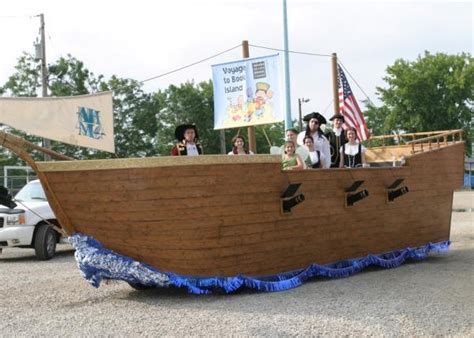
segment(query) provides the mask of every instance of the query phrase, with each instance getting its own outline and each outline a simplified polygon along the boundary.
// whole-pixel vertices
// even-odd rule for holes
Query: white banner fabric
[[[0,122],[12,127],[37,136],[70,144],[107,151],[114,153],[113,109],[112,92],[108,91],[95,94],[69,97],[48,97],[42,98],[18,97],[14,98],[0,97]]]

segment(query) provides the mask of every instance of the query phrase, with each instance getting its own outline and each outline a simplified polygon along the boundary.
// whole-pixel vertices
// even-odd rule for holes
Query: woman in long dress
[[[357,132],[355,128],[351,127],[346,130],[346,138],[349,141],[340,148],[340,168],[350,168],[363,167],[366,163],[365,158],[365,154],[366,148],[356,140],[357,136]]]

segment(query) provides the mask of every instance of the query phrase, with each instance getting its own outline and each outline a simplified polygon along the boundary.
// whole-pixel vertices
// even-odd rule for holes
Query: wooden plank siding
[[[241,274],[260,276],[303,268],[312,263],[324,264],[341,260],[417,246],[449,239],[453,190],[462,186],[464,143],[460,142],[412,155],[406,155],[406,165],[401,167],[291,171],[281,171],[279,162],[273,157],[268,161],[261,159],[249,163],[235,162],[231,159],[221,159],[207,164],[174,166],[160,166],[158,158],[141,168],[135,161],[131,169],[120,167],[108,168],[106,160],[81,171],[79,161],[62,163],[60,168],[39,165],[75,231],[94,237],[107,248],[151,265],[161,270],[196,276],[231,276]],[[305,201],[294,208],[290,215],[281,215],[280,196],[290,183],[302,183],[298,193],[305,194]],[[365,180],[360,189],[367,189],[370,196],[350,208],[344,207],[345,191],[355,180]],[[387,188],[396,178],[405,178],[401,186],[409,187],[409,193],[391,203],[387,203]],[[376,156],[385,158],[399,150],[393,148],[384,156],[379,150]],[[406,147],[397,153],[406,153]]]

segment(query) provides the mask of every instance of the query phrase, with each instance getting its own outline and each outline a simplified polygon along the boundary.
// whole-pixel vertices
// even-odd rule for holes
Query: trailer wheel
[[[35,253],[38,259],[43,260],[48,260],[52,258],[55,254],[56,250],[56,243],[57,243],[55,231],[47,224],[40,224],[37,229],[35,237],[34,242]]]

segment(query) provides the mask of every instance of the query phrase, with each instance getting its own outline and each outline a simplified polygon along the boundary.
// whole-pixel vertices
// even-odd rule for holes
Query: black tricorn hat
[[[196,126],[193,124],[184,124],[177,126],[175,130],[175,136],[178,141],[182,141],[184,138],[184,134],[187,129],[193,129],[195,132],[195,139],[199,139],[199,138]]]
[[[322,124],[326,124],[327,122],[324,116],[317,112],[312,112],[312,113],[305,115],[303,119],[306,122],[308,122],[313,118],[317,119],[320,125]]]
[[[344,116],[339,113],[334,114],[329,120],[332,121],[337,118],[341,120],[343,122],[345,122],[344,117]]]

